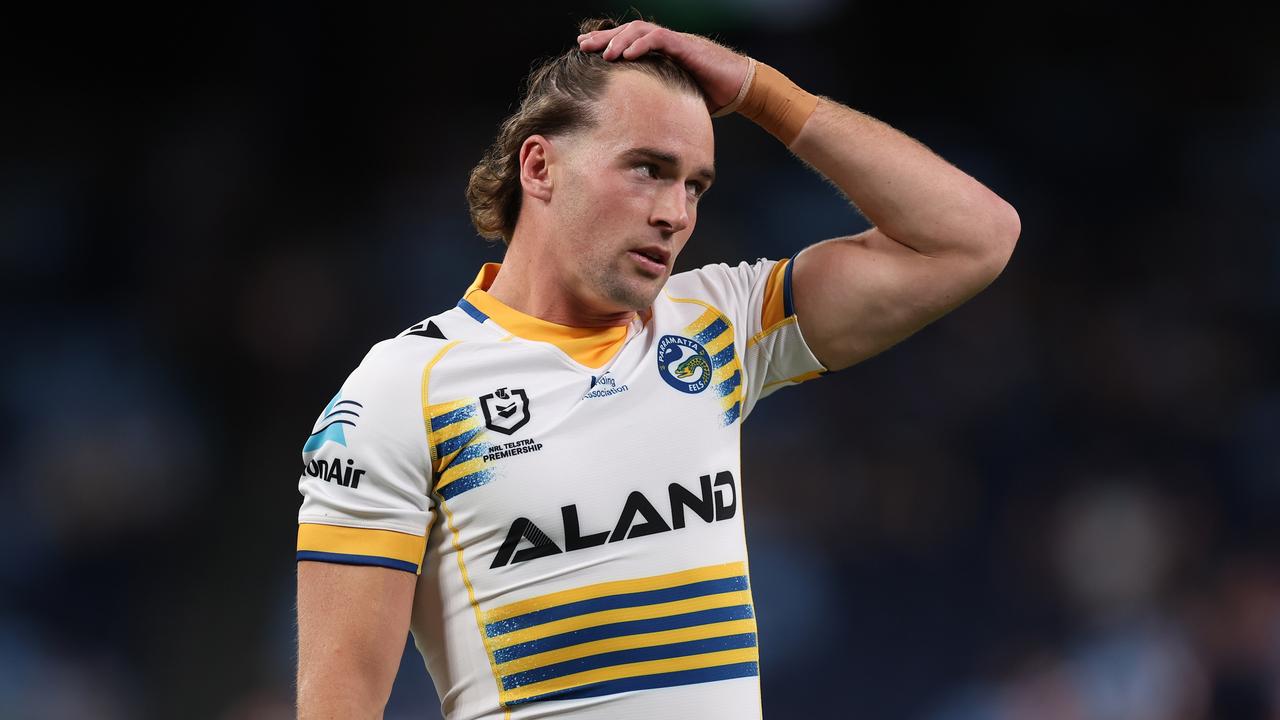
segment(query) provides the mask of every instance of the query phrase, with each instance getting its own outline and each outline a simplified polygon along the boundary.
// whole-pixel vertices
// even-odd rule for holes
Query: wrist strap
[[[720,117],[736,111],[756,123],[788,146],[792,144],[803,126],[817,106],[818,98],[800,88],[784,75],[767,64],[759,62],[749,57],[748,71],[737,97],[729,104],[713,113],[712,117]]]
[[[755,59],[748,56],[747,59],[749,64],[747,72],[736,96],[730,103],[711,114],[711,118],[717,118],[729,115],[737,111],[745,99],[752,84],[758,63]]]

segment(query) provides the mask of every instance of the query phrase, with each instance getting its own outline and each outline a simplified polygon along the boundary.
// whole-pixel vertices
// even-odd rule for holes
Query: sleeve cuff
[[[762,305],[761,322],[762,331],[767,333],[795,314],[791,291],[792,259],[783,259],[775,264],[771,270],[766,282]]]
[[[426,541],[425,537],[393,531],[306,523],[299,523],[297,546],[297,561],[307,560],[342,564],[380,566],[419,574]]]

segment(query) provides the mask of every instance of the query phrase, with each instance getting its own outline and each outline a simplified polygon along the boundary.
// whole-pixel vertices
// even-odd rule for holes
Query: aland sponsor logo
[[[489,567],[493,569],[563,553],[589,549],[611,543],[684,529],[692,516],[708,524],[735,518],[738,503],[736,483],[732,471],[724,470],[712,475],[701,475],[696,492],[675,481],[667,486],[667,506],[669,512],[665,514],[641,491],[633,491],[628,494],[615,521],[594,517],[580,517],[577,503],[561,506],[560,511],[560,526],[549,533],[526,517],[518,517],[511,523],[505,539]]]

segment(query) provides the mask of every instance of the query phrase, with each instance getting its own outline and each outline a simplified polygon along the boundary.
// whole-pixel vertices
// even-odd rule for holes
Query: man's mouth
[[[630,250],[629,253],[641,266],[650,271],[656,273],[661,273],[666,271],[670,256],[669,252],[662,248],[653,246],[649,246]]]

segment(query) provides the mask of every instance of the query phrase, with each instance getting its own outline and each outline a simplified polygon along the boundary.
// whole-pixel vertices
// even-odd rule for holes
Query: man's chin
[[[607,295],[613,303],[623,310],[638,312],[646,310],[651,307],[653,303],[665,285],[668,275],[664,273],[660,278],[637,278],[635,282],[618,283],[611,286]]]

